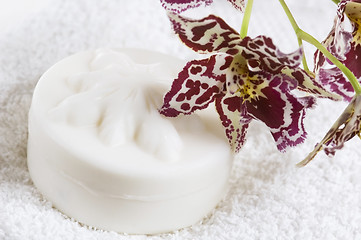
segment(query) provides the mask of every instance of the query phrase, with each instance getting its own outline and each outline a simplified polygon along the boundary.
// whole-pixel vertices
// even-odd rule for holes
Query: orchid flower
[[[284,151],[289,147],[303,142],[306,136],[303,123],[306,109],[312,107],[315,103],[315,98],[311,96],[298,97],[291,91],[298,89],[321,96],[332,98],[334,96],[326,91],[305,71],[298,67],[303,54],[301,49],[289,54],[284,54],[275,46],[270,38],[263,36],[259,36],[253,39],[249,37],[241,38],[239,34],[224,22],[221,18],[211,15],[200,20],[195,20],[170,13],[169,17],[176,33],[183,43],[195,51],[201,53],[214,53],[208,58],[188,62],[175,80],[170,90],[164,97],[164,103],[160,110],[161,114],[170,117],[175,117],[181,114],[192,114],[194,111],[208,107],[211,102],[215,102],[216,109],[225,129],[226,135],[233,150],[238,153],[244,143],[248,127],[252,120],[260,120],[268,127],[276,143],[278,150]]]
[[[301,162],[297,166],[304,166],[308,163],[315,157],[317,153],[323,149],[327,155],[333,156],[335,153],[335,151],[341,149],[344,145],[344,143],[352,138],[356,135],[360,136],[361,120],[361,95],[355,95],[347,107],[331,128],[324,137],[321,142],[317,144],[313,151]]]
[[[203,5],[207,6],[214,2],[212,1],[214,0],[161,0],[161,3],[164,8],[168,11],[179,14],[180,13],[192,8],[195,8],[200,6]],[[234,7],[242,12],[244,11],[246,0],[228,0]]]
[[[331,91],[335,92],[342,96],[345,101],[350,101],[350,103],[321,141],[307,157],[297,165],[301,166],[305,166],[315,157],[317,153],[323,149],[327,155],[331,156],[335,155],[336,150],[343,148],[345,142],[357,135],[360,135],[361,119],[361,101],[360,86],[354,86],[350,80],[346,78],[341,69],[333,65],[325,55],[321,51],[317,50],[315,54],[315,71],[321,83],[329,87]],[[335,19],[333,28],[327,37],[322,43],[330,52],[354,74],[356,82],[361,80],[361,71],[360,67],[361,61],[361,33],[360,29],[361,19],[361,1],[343,0],[338,3],[337,15]],[[351,23],[352,31],[347,30],[347,23]]]
[[[361,22],[361,1],[342,0],[338,5],[337,15],[335,19],[334,25],[331,31],[325,40],[321,43],[339,60],[359,79],[361,78],[361,30],[360,26]],[[347,101],[351,101],[352,98],[355,92],[351,84],[343,74],[341,70],[328,61],[328,60],[318,49],[315,54],[315,67],[314,71],[319,80],[324,86],[328,86],[330,90],[342,96]],[[352,31],[347,31],[347,24],[351,23]]]

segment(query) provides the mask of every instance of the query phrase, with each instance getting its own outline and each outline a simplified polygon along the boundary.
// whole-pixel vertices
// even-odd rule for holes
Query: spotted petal
[[[360,67],[361,61],[361,2],[360,2],[351,1],[346,4],[345,11],[346,14],[350,20],[353,26],[352,39],[350,49],[346,54],[345,60],[343,62],[355,75],[357,78],[361,78],[361,71]]]
[[[361,16],[360,12],[361,10],[361,3],[353,2],[348,0],[344,0],[339,3],[338,7],[337,16],[333,27],[327,38],[323,42],[329,51],[352,71],[357,78],[361,78],[361,72],[360,68],[361,60],[361,32],[360,28]],[[315,67],[314,72],[321,83],[332,91],[342,96],[345,101],[350,101],[354,93],[351,83],[347,80],[341,71],[337,68],[318,50],[317,50],[314,57]],[[351,20],[353,30],[350,33],[347,29],[348,19]],[[345,18],[344,12],[349,17]]]
[[[232,61],[232,57],[224,55],[214,55],[207,59],[197,60],[188,62],[182,71],[179,73],[178,78],[175,79],[169,92],[165,96],[163,105],[159,112],[162,114],[171,117],[175,117],[182,113],[183,114],[192,114],[195,110],[206,108],[214,99],[217,94],[221,94],[225,87],[224,86],[226,79],[225,72]]]
[[[160,0],[162,6],[168,11],[178,14],[187,10],[193,8],[199,7],[203,5],[206,6],[210,5],[213,1],[214,0]],[[245,8],[245,4],[246,0],[228,0],[233,6],[234,7],[242,12],[243,12]]]
[[[246,3],[246,0],[228,0],[234,7],[242,12],[244,12],[245,7]]]
[[[291,54],[286,54],[280,51],[280,49],[275,46],[271,38],[261,35],[253,39],[249,37],[244,38],[240,45],[244,48],[242,52],[243,57],[247,59],[249,64],[250,68],[254,70],[263,70],[272,73],[277,74],[281,72],[284,67],[292,68],[296,68],[300,65],[303,53],[301,48]]]
[[[216,109],[220,117],[222,124],[224,127],[226,136],[232,149],[235,153],[239,152],[239,151],[244,144],[246,139],[246,135],[247,131],[251,118],[246,114],[245,109],[242,103],[242,99],[235,95],[231,95],[227,93],[224,97],[220,97],[215,100]]]
[[[222,18],[213,15],[209,15],[208,17],[198,20],[195,20],[170,13],[168,15],[173,27],[174,31],[179,37],[183,43],[195,51],[201,53],[224,52],[233,55],[238,53],[239,51],[236,47],[242,40],[237,32],[228,25],[225,22]]]
[[[284,78],[280,75],[270,75],[269,73],[257,73],[259,79],[263,79],[262,85],[257,95],[245,100],[248,114],[254,118],[262,121],[268,126],[277,145],[277,147],[280,151],[284,151],[289,147],[295,146],[303,142],[306,136],[306,133],[304,129],[303,120],[305,116],[305,109],[310,108],[315,104],[315,99],[312,97],[297,98],[289,92],[294,88],[294,83],[290,79]]]
[[[328,86],[332,92],[336,93],[341,96],[344,100],[350,102],[354,94],[354,90],[352,86],[348,80],[347,80],[343,74],[337,67],[332,67],[334,68],[326,69],[320,69],[318,74],[319,80],[321,83]]]
[[[323,149],[327,155],[334,155],[336,150],[341,149],[344,145],[344,143],[352,138],[356,135],[360,135],[361,121],[361,96],[356,95],[344,111],[331,128],[324,137],[321,142],[317,144],[313,151],[301,162],[297,166],[304,166],[308,164],[315,157],[317,153]]]
[[[345,9],[346,9],[346,5],[349,0],[343,0],[338,4],[337,15],[334,21],[334,24],[330,32],[326,38],[322,43],[333,55],[341,61],[346,60],[345,55],[351,50],[352,33],[346,30],[348,22],[344,15]],[[316,70],[323,66],[327,63],[327,60],[323,54],[318,50],[316,50],[315,55],[315,70]]]
[[[185,11],[189,9],[198,7],[202,5],[206,5],[205,6],[209,5],[214,1],[212,0],[160,0],[162,6],[167,10],[171,12],[179,14],[180,13]]]
[[[349,52],[351,47],[352,34],[346,29],[348,28],[347,24],[349,23],[345,17],[344,13],[348,4],[349,0],[343,0],[339,3],[337,11],[337,15],[334,22],[334,25],[325,41],[323,43],[334,56],[340,60],[345,60],[345,54]]]
[[[332,89],[327,88],[327,89],[322,85],[319,82],[323,83],[324,77],[321,78],[321,80],[317,79],[316,81],[315,75],[300,68],[293,69],[286,67],[282,70],[282,73],[294,79],[298,82],[298,89],[305,92],[310,93],[315,96],[324,98],[328,98],[334,100],[340,100],[342,99],[338,92],[337,92]]]

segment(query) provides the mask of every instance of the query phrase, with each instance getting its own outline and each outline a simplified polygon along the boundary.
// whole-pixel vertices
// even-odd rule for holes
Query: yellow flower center
[[[250,72],[248,67],[247,60],[239,54],[234,57],[234,58],[232,63],[230,67],[232,74],[230,74],[231,79],[229,80],[228,91],[239,96],[243,98],[243,102],[247,101],[251,101],[253,99],[258,99],[259,97],[265,95],[260,91],[268,85],[267,80],[262,79],[258,74]]]

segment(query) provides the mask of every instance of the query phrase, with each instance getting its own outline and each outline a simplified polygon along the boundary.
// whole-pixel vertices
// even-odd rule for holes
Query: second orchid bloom
[[[249,37],[241,38],[239,33],[226,24],[221,18],[212,15],[199,20],[189,19],[172,13],[168,13],[174,29],[182,42],[195,51],[201,53],[213,53],[209,58],[188,62],[175,80],[170,90],[165,96],[160,113],[170,117],[175,117],[181,114],[190,114],[197,110],[206,108],[210,103],[214,102],[232,149],[236,152],[240,150],[245,141],[248,126],[252,120],[260,120],[268,127],[280,151],[284,151],[289,147],[302,143],[306,136],[303,121],[307,109],[312,107],[315,103],[315,98],[309,95],[301,96],[293,92],[298,89],[321,97],[336,98],[333,94],[326,91],[314,79],[312,75],[299,67],[303,53],[300,49],[290,54],[284,54],[274,45],[271,39],[265,36],[259,36],[253,39]]]

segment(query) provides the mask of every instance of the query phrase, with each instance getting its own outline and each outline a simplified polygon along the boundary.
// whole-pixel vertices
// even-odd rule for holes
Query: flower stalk
[[[245,38],[248,34],[248,30],[251,14],[253,6],[253,0],[248,0],[245,10],[241,28],[240,35],[241,38]]]
[[[301,30],[298,25],[291,12],[284,0],[279,0],[279,1],[285,12],[296,34],[298,42],[298,44],[302,49],[303,53],[304,51],[304,50],[302,42],[302,38],[299,36],[298,32]],[[307,72],[311,72],[310,71],[308,67],[305,55],[305,53],[302,58],[302,64],[304,68]]]

